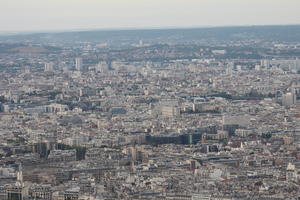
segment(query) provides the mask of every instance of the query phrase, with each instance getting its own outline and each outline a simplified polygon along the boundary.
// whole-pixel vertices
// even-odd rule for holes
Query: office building
[[[83,66],[82,58],[78,57],[76,58],[75,59],[75,70],[78,71],[82,71],[82,64]]]

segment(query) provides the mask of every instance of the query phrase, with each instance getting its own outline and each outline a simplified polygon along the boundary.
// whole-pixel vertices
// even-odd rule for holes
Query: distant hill
[[[274,26],[250,26],[228,27],[197,28],[181,29],[160,29],[138,30],[106,30],[84,31],[70,32],[48,33],[44,33],[26,34],[18,35],[0,36],[0,42],[8,41],[17,42],[37,42],[41,43],[46,42],[107,42],[115,43],[124,42],[130,42],[142,40],[145,42],[154,43],[164,43],[169,42],[174,43],[210,41],[230,41],[257,40],[268,41],[291,42],[300,42],[300,25],[278,25]]]

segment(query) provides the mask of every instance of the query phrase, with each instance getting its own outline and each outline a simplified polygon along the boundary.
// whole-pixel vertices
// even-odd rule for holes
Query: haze
[[[278,24],[299,24],[300,20],[300,1],[298,0],[199,0],[0,0],[0,31],[30,31],[53,30],[95,29],[126,28],[150,28],[175,27],[223,26],[234,25],[255,25]]]

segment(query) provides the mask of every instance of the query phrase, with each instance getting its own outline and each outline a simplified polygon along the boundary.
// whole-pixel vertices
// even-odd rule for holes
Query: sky
[[[178,27],[226,26],[245,25],[262,25],[285,24],[300,24],[300,0],[0,0],[0,32],[9,31],[16,31],[75,30],[98,29],[112,29],[151,28]]]

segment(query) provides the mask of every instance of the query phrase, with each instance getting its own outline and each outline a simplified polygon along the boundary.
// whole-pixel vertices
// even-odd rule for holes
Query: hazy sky
[[[81,29],[129,28],[162,27],[180,27],[203,26],[251,25],[274,24],[300,24],[300,0],[0,0],[0,31],[17,31],[40,30],[58,30]]]

